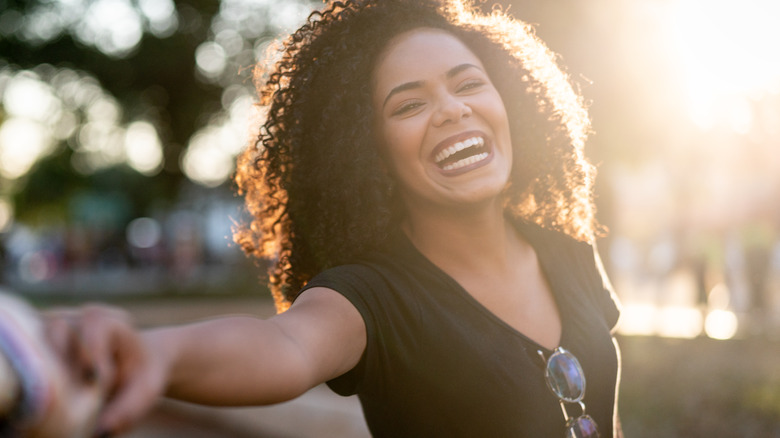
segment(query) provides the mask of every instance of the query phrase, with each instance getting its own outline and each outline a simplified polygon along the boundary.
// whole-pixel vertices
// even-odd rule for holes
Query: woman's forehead
[[[434,75],[444,74],[453,67],[466,63],[476,65],[482,68],[482,64],[478,57],[457,37],[446,31],[433,28],[418,28],[400,34],[391,39],[378,58],[374,71],[374,83],[376,91],[380,92],[386,88],[391,88],[403,82],[423,80],[427,77]]]

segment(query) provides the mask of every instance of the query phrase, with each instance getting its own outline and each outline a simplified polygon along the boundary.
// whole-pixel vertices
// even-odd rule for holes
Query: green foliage
[[[227,108],[222,95],[229,86],[237,84],[251,90],[251,67],[254,61],[253,45],[274,36],[278,30],[269,22],[251,29],[233,28],[220,14],[225,2],[206,0],[174,0],[174,20],[169,32],[156,30],[152,13],[148,10],[171,4],[165,1],[154,2],[128,1],[126,14],[140,26],[140,39],[127,50],[111,51],[100,45],[101,40],[118,34],[102,35],[99,22],[95,31],[84,30],[93,7],[100,4],[101,0],[70,2],[43,0],[22,1],[0,0],[0,72],[43,71],[40,80],[55,87],[50,81],[63,69],[94,79],[105,95],[115,100],[121,110],[116,124],[121,127],[139,119],[154,125],[163,149],[163,167],[161,173],[145,177],[122,165],[96,168],[104,175],[84,175],[84,169],[74,165],[74,155],[83,154],[84,147],[79,140],[79,129],[88,121],[83,113],[77,113],[77,126],[69,138],[58,139],[53,153],[46,152],[28,174],[13,180],[4,180],[0,174],[0,196],[12,196],[16,216],[24,221],[66,216],[68,198],[87,191],[105,192],[106,175],[122,175],[111,184],[114,189],[130,196],[133,213],[139,213],[152,202],[151,198],[170,199],[178,193],[179,187],[188,182],[180,167],[181,160],[189,142],[197,131],[215,120],[216,116]],[[241,53],[228,53],[225,71],[218,76],[207,77],[199,71],[196,61],[198,48],[205,42],[215,41],[217,29],[236,30]],[[272,8],[282,6],[278,5],[246,6],[246,15],[263,18]],[[0,82],[0,125],[7,118],[2,102],[3,86]],[[111,32],[110,26],[103,24],[102,32]],[[18,143],[14,148],[27,146]]]

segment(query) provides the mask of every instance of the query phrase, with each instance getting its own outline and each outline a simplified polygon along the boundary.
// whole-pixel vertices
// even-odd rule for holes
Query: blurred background
[[[773,0],[517,0],[501,2],[513,15],[536,26],[538,35],[556,52],[589,104],[594,130],[586,153],[598,165],[597,200],[600,221],[610,229],[598,246],[624,307],[620,336],[624,365],[620,406],[627,437],[780,436],[780,116],[780,3]],[[264,268],[246,259],[230,240],[231,228],[244,214],[230,180],[235,157],[251,136],[254,95],[251,72],[278,35],[294,30],[319,2],[304,0],[0,0],[0,285],[43,307],[94,300],[111,301],[135,312],[141,325],[190,320],[221,312],[248,312],[271,315],[272,307],[262,279]],[[204,412],[193,407],[164,404],[139,436],[168,428],[167,436],[195,436],[181,428],[195,420],[211,422],[214,436],[242,436],[235,425],[244,423],[251,436],[325,436],[324,427],[339,431],[329,436],[366,436],[352,399],[337,414],[321,408],[343,405],[324,391],[315,391],[283,412],[263,410]],[[303,419],[319,418],[318,433],[305,432]],[[348,424],[330,425],[338,416]]]

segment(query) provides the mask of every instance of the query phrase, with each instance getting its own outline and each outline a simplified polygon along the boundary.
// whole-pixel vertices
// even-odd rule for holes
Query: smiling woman
[[[100,414],[98,433],[118,432],[139,418],[161,394],[198,403],[225,405],[271,404],[288,400],[323,382],[340,395],[358,394],[370,432],[376,437],[538,437],[620,437],[616,395],[620,365],[613,333],[620,311],[593,245],[598,230],[592,200],[593,169],[582,154],[589,121],[582,103],[548,49],[528,26],[498,11],[486,16],[463,0],[350,0],[330,2],[287,39],[277,64],[258,71],[258,86],[268,114],[253,143],[240,156],[236,180],[252,218],[236,232],[236,240],[252,255],[271,258],[271,285],[281,313],[269,319],[228,316],[185,326],[165,327],[137,333],[124,313],[98,306],[53,312],[47,319],[54,344],[77,369],[110,379],[111,394]]]
[[[398,182],[383,170],[383,158],[375,143],[376,106],[370,81],[388,40],[418,26],[444,29],[461,39],[472,53],[479,53],[479,63],[485,67],[485,73],[506,104],[513,149],[512,175],[505,191],[507,208],[518,217],[562,231],[581,240],[591,240],[597,231],[592,201],[593,167],[584,159],[583,148],[590,122],[580,99],[555,61],[555,56],[533,33],[532,27],[501,14],[481,15],[458,1],[440,4],[446,17],[430,13],[439,2],[411,4],[392,2],[388,9],[369,2],[356,20],[340,23],[336,17],[352,17],[353,8],[337,9],[301,29],[294,34],[275,69],[258,69],[258,79],[269,115],[254,148],[248,148],[239,160],[236,179],[254,218],[251,227],[240,230],[237,237],[247,252],[263,257],[282,257],[271,279],[280,308],[296,295],[301,286],[321,269],[351,260],[359,253],[382,245],[404,213],[396,186]],[[403,85],[392,97],[423,78],[412,78],[410,84],[395,84],[381,98],[384,111],[391,89]],[[294,229],[286,227],[292,207],[297,218]],[[409,135],[401,130],[392,130],[388,137]],[[354,36],[364,26],[373,30]],[[334,233],[333,229],[349,229],[350,233]],[[278,202],[290,196],[292,205]],[[295,167],[287,165],[294,158]],[[299,204],[295,199],[307,199]]]
[[[290,37],[277,64],[257,73],[268,116],[256,142],[240,158],[236,179],[254,219],[235,236],[248,253],[273,259],[272,286],[277,302],[285,317],[334,292],[350,301],[341,316],[347,327],[357,309],[361,355],[341,357],[347,364],[329,384],[338,394],[359,394],[371,432],[377,436],[560,436],[566,425],[543,379],[519,377],[539,375],[538,350],[547,358],[557,346],[570,343],[589,381],[588,411],[606,437],[620,432],[613,422],[616,361],[610,334],[618,312],[591,243],[597,232],[591,199],[593,169],[581,154],[589,124],[582,103],[549,51],[528,26],[501,13],[482,15],[462,1],[366,1],[333,3]],[[583,418],[567,410],[563,418]]]

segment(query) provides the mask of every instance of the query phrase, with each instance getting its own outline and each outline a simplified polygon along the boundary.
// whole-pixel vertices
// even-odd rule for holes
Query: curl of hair
[[[441,28],[456,36],[480,57],[505,104],[510,123],[515,162],[505,194],[506,210],[515,217],[569,234],[578,240],[592,240],[597,232],[592,195],[594,169],[583,156],[583,145],[591,127],[586,109],[553,54],[528,25],[495,8],[490,14],[481,13],[463,0],[338,0],[311,14],[306,23],[284,42],[280,57],[271,70],[258,66],[255,73],[262,106],[267,107],[267,116],[254,143],[240,155],[235,180],[252,219],[235,230],[234,238],[249,255],[275,260],[270,271],[270,286],[280,312],[285,309],[312,275],[330,267],[352,261],[369,251],[382,248],[402,215],[400,204],[390,189],[393,183],[382,169],[382,160],[372,133],[371,77],[376,59],[392,36],[420,27]]]

